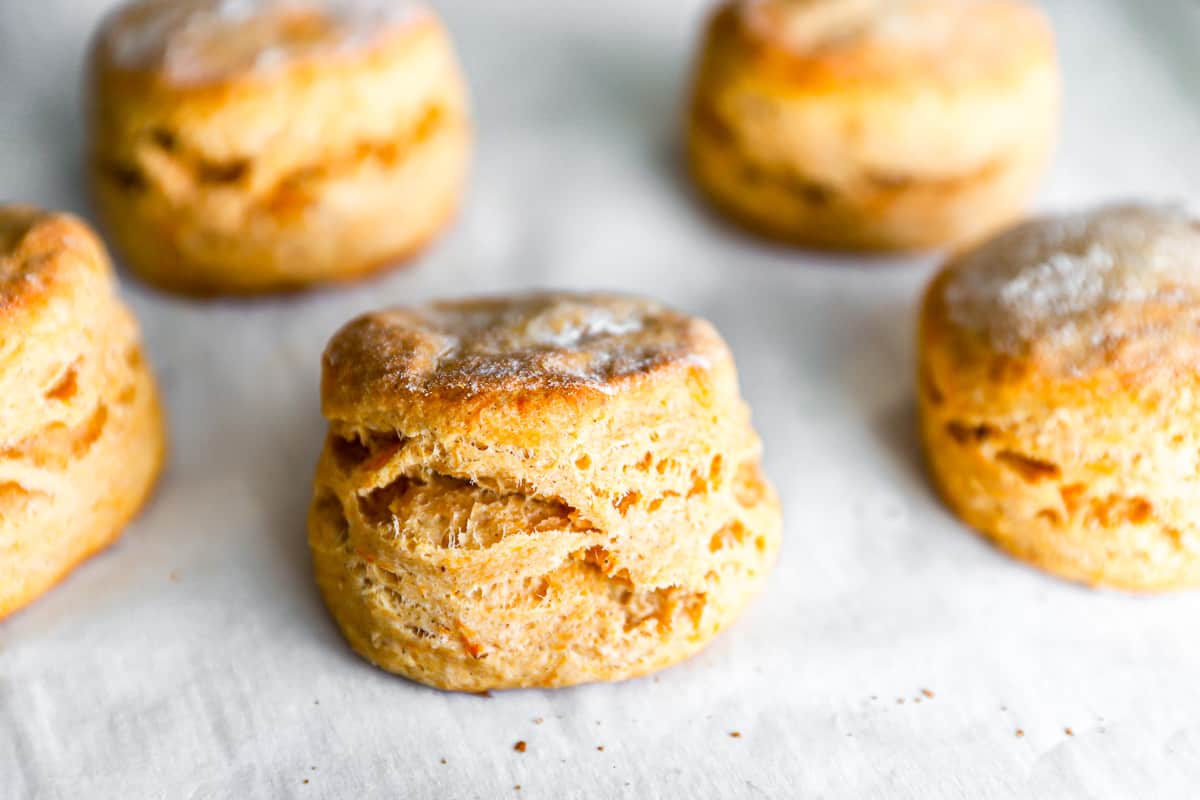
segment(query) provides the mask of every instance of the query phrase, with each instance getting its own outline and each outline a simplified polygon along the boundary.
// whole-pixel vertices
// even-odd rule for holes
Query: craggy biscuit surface
[[[1052,33],[1044,16],[1021,0],[739,0],[720,7],[709,24],[696,71],[687,120],[688,161],[696,184],[722,212],[753,230],[791,243],[836,248],[892,250],[930,247],[976,239],[1016,217],[1044,168],[1058,131],[1059,81]]]
[[[331,344],[325,361],[330,371],[331,390],[366,379],[373,384],[354,389],[370,396],[380,391],[405,392],[417,395],[463,392],[472,394],[585,387],[603,392],[613,392],[621,381],[680,365],[707,365],[710,360],[729,358],[723,344],[708,324],[646,301],[619,296],[589,295],[577,299],[571,296],[531,295],[525,297],[437,303],[421,308],[392,310],[364,316],[347,326]],[[348,367],[353,374],[341,375],[340,368]]]
[[[780,540],[778,504],[759,467],[759,443],[739,395],[731,355],[711,325],[650,302],[612,295],[557,293],[446,303],[369,314],[343,327],[325,351],[322,397],[330,432],[317,472],[309,536],[322,595],[352,646],[373,663],[423,683],[460,690],[572,684],[640,675],[689,656],[731,622],[768,573]]]
[[[115,294],[111,271],[101,244],[83,224],[73,218],[22,206],[1,206],[0,211],[0,617],[22,607],[48,589],[79,562],[116,538],[127,520],[141,507],[155,480],[162,461],[165,437],[154,381],[142,356],[136,323]]]
[[[1035,219],[1015,227],[951,261],[927,290],[921,320],[919,348],[921,429],[932,475],[947,501],[961,517],[1015,555],[1062,576],[1094,584],[1145,590],[1200,586],[1200,455],[1200,222],[1181,209],[1120,204],[1082,213]]]

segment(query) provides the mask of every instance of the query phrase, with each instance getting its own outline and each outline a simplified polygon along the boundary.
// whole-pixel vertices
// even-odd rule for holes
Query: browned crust
[[[424,376],[413,373],[413,365],[430,358],[437,362],[434,332],[389,320],[387,311],[364,315],[348,323],[332,338],[322,360],[322,401],[325,415],[330,419],[387,429],[402,421],[406,425],[440,427],[459,424],[482,441],[506,441],[535,433],[547,419],[559,421],[555,428],[566,430],[617,405],[629,407],[656,402],[682,384],[695,385],[701,397],[733,373],[732,359],[723,341],[708,323],[651,304],[672,332],[666,350],[635,372],[611,376],[606,381],[564,380],[561,375],[533,375],[519,382],[483,375],[465,385],[457,374]],[[564,298],[586,304],[590,298],[613,298],[618,296],[546,292],[515,296],[516,301]],[[474,301],[467,300],[445,306],[466,305]]]
[[[11,325],[19,329],[23,323],[5,319],[33,313],[44,306],[50,298],[69,291],[86,281],[106,280],[105,261],[99,241],[84,223],[72,215],[42,211],[30,205],[0,205],[0,324]]]

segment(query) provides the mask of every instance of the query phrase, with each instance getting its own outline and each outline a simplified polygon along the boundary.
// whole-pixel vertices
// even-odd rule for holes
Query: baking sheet
[[[913,427],[912,336],[915,297],[935,262],[930,258],[870,262],[763,247],[716,223],[695,203],[678,175],[676,113],[704,2],[697,0],[488,3],[440,2],[472,81],[479,147],[469,199],[453,229],[411,269],[347,289],[261,302],[193,302],[155,293],[123,275],[125,294],[140,314],[169,406],[173,443],[170,465],[154,501],[117,546],[89,562],[54,592],[0,625],[0,797],[342,798],[347,797],[1186,797],[1200,784],[1200,596],[1134,597],[1076,589],[1012,562],[963,529],[935,502],[922,476]],[[312,468],[324,431],[317,404],[318,359],[325,340],[344,320],[372,307],[439,296],[532,286],[612,288],[649,294],[713,320],[730,340],[785,508],[786,543],[769,587],[743,620],[694,660],[649,679],[550,692],[518,690],[489,698],[439,693],[378,672],[350,653],[323,610],[312,581],[303,528]],[[1200,201],[1200,8],[1187,0],[1052,2],[1068,83],[1063,145],[1038,206],[1055,209],[1131,195]],[[0,196],[83,211],[77,87],[83,43],[106,3],[99,0],[0,0]]]

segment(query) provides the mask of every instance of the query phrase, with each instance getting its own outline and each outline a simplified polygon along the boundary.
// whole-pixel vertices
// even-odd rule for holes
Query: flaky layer
[[[691,498],[691,516],[666,510],[634,531],[605,529],[562,500],[502,486],[506,482],[480,474],[474,480],[437,473],[418,460],[381,487],[354,492],[341,441],[332,437],[318,471],[316,498],[310,517],[310,540],[322,595],[354,649],[381,667],[442,688],[471,691],[524,686],[552,686],[633,677],[688,657],[729,624],[765,579],[779,544],[778,511],[774,496],[759,474],[756,460],[745,463],[734,484],[703,499]],[[646,562],[685,560],[694,568],[672,582],[638,582],[620,560],[631,549],[621,538],[650,534],[634,545]]]
[[[108,385],[87,419],[73,427],[48,426],[40,435],[0,449],[0,618],[18,609],[48,590],[83,560],[114,541],[148,498],[162,465],[166,446],[164,423],[154,382],[137,349],[130,349],[126,368],[104,374]]]
[[[694,513],[688,498],[728,484],[744,462],[756,459],[760,446],[738,392],[736,374],[727,348],[709,325],[645,301],[609,295],[547,293],[500,299],[485,311],[469,300],[434,308],[437,319],[408,312],[379,312],[350,323],[336,335],[325,352],[322,401],[333,434],[346,442],[384,448],[385,455],[403,445],[401,457],[447,475],[501,481],[505,490],[529,490],[541,496],[560,498],[606,529],[641,529],[637,542],[649,552],[673,546],[670,529],[652,524],[655,519]],[[631,539],[620,538],[611,545],[621,567],[629,569],[635,580],[668,583],[700,569],[685,551],[666,559],[646,558]],[[384,460],[368,479],[378,487],[404,466]]]

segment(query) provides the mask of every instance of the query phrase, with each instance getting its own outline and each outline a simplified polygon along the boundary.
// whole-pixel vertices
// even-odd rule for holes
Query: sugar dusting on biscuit
[[[1053,347],[1080,363],[1097,350],[1136,337],[1149,337],[1193,320],[1194,314],[1148,313],[1151,306],[1189,311],[1200,304],[1200,222],[1182,208],[1130,205],[1112,205],[1089,212],[1037,219],[1017,226],[974,249],[955,262],[944,292],[948,316],[955,325],[984,334],[990,345],[1004,352],[1019,353],[1035,343]]]
[[[649,302],[620,296],[597,294],[541,293],[493,299],[440,303],[416,309],[398,309],[370,315],[354,321],[335,337],[326,353],[326,364],[332,368],[358,369],[378,373],[367,379],[383,380],[408,392],[454,391],[475,394],[484,392],[584,386],[610,393],[617,379],[676,362],[707,369],[716,337],[707,324]]]
[[[384,33],[417,20],[428,11],[423,4],[388,0],[142,0],[120,8],[103,26],[102,38],[115,65],[126,69],[159,69],[164,80],[182,85],[203,84],[246,73],[267,74],[299,60],[361,49],[380,38]]]

